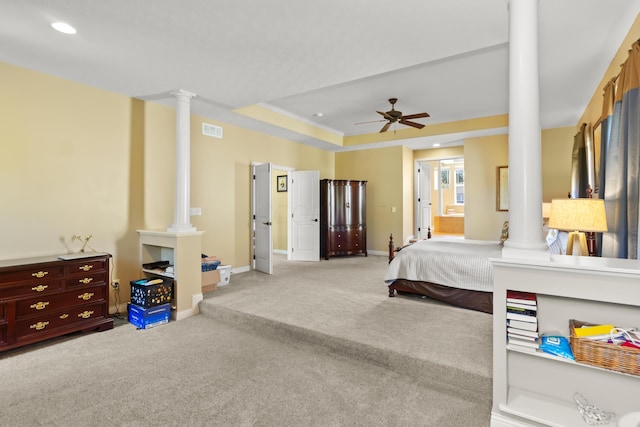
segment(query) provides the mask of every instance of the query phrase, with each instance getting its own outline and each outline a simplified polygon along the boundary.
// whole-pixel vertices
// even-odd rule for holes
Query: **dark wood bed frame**
[[[487,313],[493,313],[493,301],[492,293],[470,290],[461,289],[428,282],[405,280],[407,279],[398,279],[388,286],[389,292],[389,297],[395,297],[397,292],[424,296],[459,307]],[[389,264],[395,258],[395,254],[415,242],[396,248],[395,248],[392,233],[389,237]],[[427,234],[427,240],[432,237],[430,228]]]

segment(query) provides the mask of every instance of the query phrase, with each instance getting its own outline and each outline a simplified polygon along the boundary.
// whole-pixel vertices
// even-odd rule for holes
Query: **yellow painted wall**
[[[0,91],[3,95],[0,105],[0,192],[2,199],[0,213],[0,259],[8,259],[75,252],[82,248],[78,241],[71,241],[74,235],[93,236],[88,243],[91,248],[116,255],[116,276],[123,283],[135,279],[139,272],[138,237],[135,230],[143,225],[142,157],[143,130],[140,125],[143,114],[142,104],[127,97],[5,64],[0,62]],[[123,298],[128,301],[128,286],[123,286]]]
[[[543,202],[550,202],[554,198],[566,198],[571,185],[571,163],[574,137],[577,132],[574,127],[565,127],[563,128],[548,129],[542,131],[542,174]]]
[[[406,195],[405,182],[406,178],[403,169],[405,162],[405,149],[401,146],[336,153],[335,164],[335,179],[367,180],[366,212],[367,218],[367,249],[385,252],[388,248],[388,242],[389,234],[393,233],[395,240],[399,241],[398,236],[402,236],[406,227],[404,223],[405,217]],[[391,211],[395,206],[395,212]]]
[[[464,144],[465,164],[465,237],[469,239],[486,240],[499,240],[501,230],[503,222],[508,219],[508,212],[498,211],[496,207],[496,181],[497,167],[508,165],[508,135],[497,135],[466,139]]]
[[[93,235],[89,246],[114,255],[114,274],[123,284],[140,277],[138,229],[165,229],[174,221],[175,177],[175,109],[166,106],[141,101],[0,62],[0,91],[3,95],[0,111],[0,191],[2,195],[0,259],[56,254],[79,250],[80,243],[71,241],[73,235]],[[301,170],[319,170],[321,178],[334,178],[334,153],[322,150],[193,115],[191,119],[191,206],[202,208],[203,215],[191,217],[191,223],[204,233],[201,246],[204,253],[220,256],[224,262],[236,267],[250,266],[251,163],[269,162]],[[224,139],[204,137],[201,132],[202,121],[224,126]],[[129,301],[128,286],[121,286],[120,301]]]

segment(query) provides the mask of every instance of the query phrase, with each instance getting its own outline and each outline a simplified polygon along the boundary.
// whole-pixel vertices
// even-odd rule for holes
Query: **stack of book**
[[[522,350],[529,351],[537,351],[540,343],[540,338],[538,330],[537,311],[537,298],[535,293],[519,291],[507,290],[506,312],[507,324],[507,340],[508,344]]]

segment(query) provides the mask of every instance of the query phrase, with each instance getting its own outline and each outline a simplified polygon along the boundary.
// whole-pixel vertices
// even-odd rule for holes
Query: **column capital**
[[[181,89],[180,89],[173,91],[170,93],[172,96],[179,97],[185,97],[192,98],[198,96],[195,93]]]

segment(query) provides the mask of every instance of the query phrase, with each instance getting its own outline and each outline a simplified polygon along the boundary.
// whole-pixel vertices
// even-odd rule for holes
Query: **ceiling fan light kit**
[[[380,133],[386,132],[392,124],[397,122],[401,124],[413,127],[419,129],[426,127],[423,124],[412,121],[412,119],[425,118],[430,117],[429,113],[426,112],[413,114],[404,116],[401,111],[395,110],[395,105],[397,101],[397,98],[390,98],[389,101],[391,105],[391,110],[386,112],[376,111],[376,112],[384,117],[387,121],[387,122],[380,131]]]

